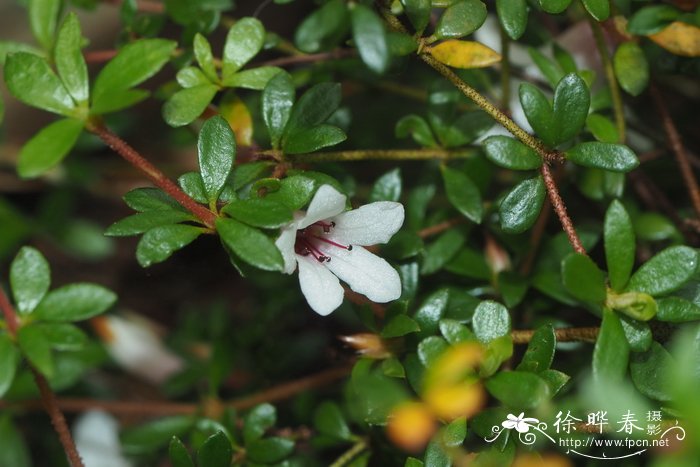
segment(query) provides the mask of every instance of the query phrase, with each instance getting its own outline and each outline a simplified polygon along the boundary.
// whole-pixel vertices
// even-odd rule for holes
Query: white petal
[[[331,261],[324,264],[337,276],[348,284],[352,290],[362,294],[374,302],[383,303],[395,300],[401,295],[401,284],[399,276],[395,269],[384,260],[359,246],[355,246],[351,251],[327,245],[323,245],[321,250],[331,257]]]
[[[529,425],[525,423],[521,422],[517,422],[515,426],[516,430],[520,433],[527,433],[529,430]]]
[[[306,212],[306,215],[300,221],[297,228],[302,229],[318,221],[328,219],[337,215],[345,209],[346,201],[346,196],[342,194],[330,185],[322,185],[316,192]]]
[[[118,425],[115,418],[101,411],[94,410],[85,413],[77,419],[73,429],[73,434],[77,449],[86,467],[129,467],[133,465],[121,455],[121,447],[118,436]]]
[[[332,219],[335,224],[330,236],[333,240],[343,244],[358,245],[371,245],[388,242],[391,238],[401,227],[404,221],[404,208],[400,203],[384,201],[361,206],[360,208],[342,213]]]
[[[516,421],[511,420],[507,420],[502,422],[502,426],[507,429],[511,429],[516,427],[517,423]]]
[[[312,255],[306,256],[297,255],[297,260],[299,268],[299,279],[302,292],[311,308],[322,316],[326,316],[339,307],[342,303],[344,295],[344,291],[337,277],[325,266],[329,263],[320,263]]]
[[[281,233],[275,242],[275,244],[281,253],[284,261],[284,268],[283,272],[287,274],[292,274],[296,268],[297,263],[296,256],[294,249],[296,240],[296,224],[291,224],[291,225],[282,229]]]

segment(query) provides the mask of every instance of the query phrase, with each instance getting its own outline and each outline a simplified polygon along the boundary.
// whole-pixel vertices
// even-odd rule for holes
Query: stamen
[[[344,249],[348,251],[352,251],[353,248],[352,245],[343,245],[335,242],[323,237],[314,235],[313,237],[324,242],[340,248]]]
[[[300,239],[304,248],[301,254],[304,256],[310,254],[319,262],[326,262],[330,261],[330,257],[325,255],[309,241],[309,239],[303,237]]]
[[[329,223],[321,221],[318,221],[311,225],[317,225],[323,228],[324,233],[329,233],[331,229],[335,227],[336,224],[333,221]]]

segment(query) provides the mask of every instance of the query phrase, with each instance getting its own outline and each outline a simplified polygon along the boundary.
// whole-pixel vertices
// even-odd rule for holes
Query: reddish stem
[[[585,255],[588,255],[581,242],[576,232],[572,221],[567,212],[566,207],[560,195],[555,181],[553,177],[548,163],[544,162],[541,168],[541,172],[549,198],[571,245],[575,252]]]
[[[445,231],[455,226],[460,224],[465,221],[465,217],[456,217],[428,227],[422,229],[417,232],[418,236],[424,239],[436,235]]]
[[[15,337],[19,326],[19,321],[16,313],[7,296],[1,286],[0,288],[0,307],[4,316],[10,336]]]
[[[199,204],[184,192],[158,169],[118,136],[102,124],[93,124],[88,125],[87,129],[95,134],[113,150],[135,167],[144,173],[156,186],[164,191],[195,216],[208,227],[213,228],[217,217],[216,214]]]

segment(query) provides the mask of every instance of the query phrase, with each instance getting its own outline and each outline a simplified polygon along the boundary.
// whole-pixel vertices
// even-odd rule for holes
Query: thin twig
[[[361,453],[367,448],[367,443],[364,439],[360,439],[362,440],[357,441],[353,446],[338,457],[329,467],[344,467],[348,465]]]
[[[255,68],[265,66],[279,66],[277,67],[291,66],[308,63],[321,62],[331,60],[336,60],[344,58],[353,57],[357,55],[357,51],[353,49],[344,48],[346,49],[338,49],[328,52],[312,54],[296,55],[268,60],[268,61],[251,64],[250,68]]]
[[[387,150],[354,150],[330,152],[323,152],[293,155],[285,155],[286,158],[295,163],[327,162],[334,161],[352,161],[375,160],[426,160],[435,159],[444,160],[470,157],[474,153],[473,150],[468,148],[455,150],[449,150],[441,148],[427,148],[425,149]],[[259,154],[264,156],[273,155],[273,151],[264,151]]]
[[[562,226],[562,227],[568,238],[569,242],[572,246],[575,252],[586,255],[587,253],[575,229],[572,221],[567,212],[566,207],[560,195],[548,164],[544,163],[541,168],[541,172],[549,198]]]
[[[558,328],[554,329],[557,342],[585,342],[592,343],[596,342],[597,336],[600,328],[596,327],[583,327],[579,328]],[[516,330],[511,332],[511,336],[514,344],[528,344],[531,340],[535,330]]]
[[[15,337],[19,326],[19,320],[13,306],[11,304],[7,295],[4,291],[0,285],[0,307],[4,316],[10,336]]]
[[[428,227],[422,229],[417,232],[418,236],[424,239],[438,234],[443,232],[448,229],[465,222],[466,219],[463,217],[456,217]]]

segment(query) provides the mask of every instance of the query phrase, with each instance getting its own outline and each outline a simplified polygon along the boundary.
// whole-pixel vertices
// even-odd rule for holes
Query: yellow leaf
[[[251,115],[248,109],[243,102],[234,93],[228,93],[223,98],[219,106],[219,112],[228,122],[235,135],[237,145],[242,146],[250,146],[252,143],[253,129],[253,124]]]
[[[472,41],[450,40],[442,42],[438,45],[429,49],[430,52],[434,58],[443,63],[450,66],[463,69],[487,67],[499,62],[502,58],[499,54],[490,48],[480,43]]]
[[[700,56],[700,28],[687,23],[677,21],[670,24],[660,32],[647,36],[658,45],[676,55],[691,57],[696,57]]]

